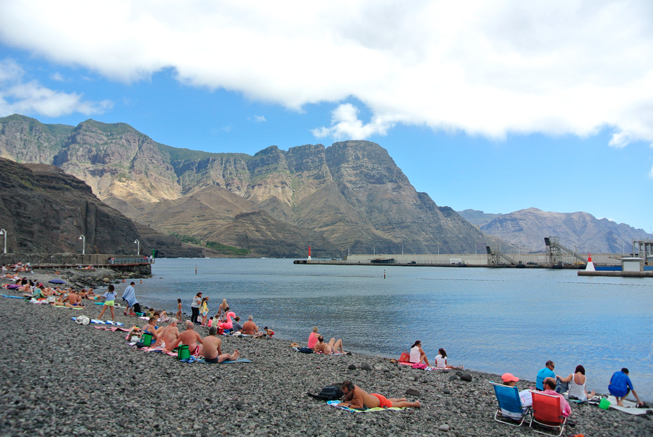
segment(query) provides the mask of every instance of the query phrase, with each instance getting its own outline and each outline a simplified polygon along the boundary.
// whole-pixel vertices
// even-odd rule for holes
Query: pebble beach
[[[0,436],[53,436],[69,435],[120,436],[200,436],[233,435],[329,436],[333,435],[408,436],[435,435],[460,436],[537,436],[526,424],[515,428],[492,420],[498,404],[489,381],[500,382],[500,376],[472,371],[423,371],[400,365],[385,358],[357,354],[333,356],[297,353],[287,340],[222,337],[224,352],[238,351],[252,363],[220,364],[183,363],[168,355],[141,351],[127,344],[124,332],[95,329],[94,325],[78,325],[70,318],[82,315],[96,318],[103,307],[86,300],[84,311],[26,303],[22,299],[1,298],[0,317],[4,342],[0,359]],[[653,435],[653,415],[632,416],[612,409],[606,411],[592,405],[573,404],[565,436],[640,436]],[[307,392],[317,394],[324,386],[349,379],[369,392],[421,401],[421,408],[369,413],[354,413],[329,406],[308,396]],[[128,327],[145,325],[145,320],[123,316],[123,308],[116,308],[116,320]],[[519,390],[534,386],[531,381],[518,381]],[[196,327],[202,337],[208,334],[208,328]],[[296,341],[304,346],[305,337]],[[346,346],[346,332],[342,336]]]

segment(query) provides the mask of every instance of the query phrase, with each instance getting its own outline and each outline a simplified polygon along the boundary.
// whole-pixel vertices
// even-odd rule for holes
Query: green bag
[[[151,333],[147,332],[146,332],[142,334],[141,342],[142,342],[144,346],[149,346],[153,343],[152,342],[153,337]]]
[[[187,359],[190,358],[190,352],[187,345],[185,345],[180,344],[177,348],[177,356],[179,360]]]

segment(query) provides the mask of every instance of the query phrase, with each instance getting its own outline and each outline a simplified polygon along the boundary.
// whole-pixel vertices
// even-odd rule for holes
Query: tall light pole
[[[140,243],[138,239],[137,238],[134,242],[134,244],[137,244],[137,255],[140,255]]]
[[[84,235],[80,235],[79,239],[83,241],[83,253],[81,254],[85,255],[85,237]]]
[[[7,252],[6,244],[7,240],[7,232],[5,229],[1,229],[0,231],[0,235],[4,235],[4,249],[3,253],[6,254]]]

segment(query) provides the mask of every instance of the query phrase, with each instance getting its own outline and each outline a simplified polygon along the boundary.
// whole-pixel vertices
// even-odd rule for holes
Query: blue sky
[[[438,205],[505,213],[529,207],[558,212],[582,211],[652,231],[653,147],[653,10],[648,2],[533,2],[528,10],[521,9],[521,2],[472,2],[464,8],[438,1],[416,1],[410,9],[398,1],[355,1],[316,5],[281,1],[273,7],[265,2],[192,2],[181,13],[172,1],[57,2],[5,1],[0,6],[0,117],[18,112],[46,123],[76,124],[89,118],[105,122],[125,122],[164,145],[216,152],[254,153],[272,144],[283,149],[309,143],[329,144],[343,139],[368,139],[385,147],[418,191],[427,192]]]

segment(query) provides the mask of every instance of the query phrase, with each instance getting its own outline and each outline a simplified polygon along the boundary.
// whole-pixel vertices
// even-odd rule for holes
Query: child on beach
[[[210,328],[212,327],[214,318],[213,317],[212,315],[209,319],[207,326]]]
[[[112,321],[115,321],[114,308],[115,301],[116,297],[115,286],[111,284],[108,287],[107,292],[104,294],[105,300],[102,311],[99,316],[99,319],[102,319],[102,317],[107,308],[111,308],[110,309]]]
[[[275,332],[271,329],[267,327],[264,327],[265,334],[269,340],[270,339],[273,337],[274,333]]]
[[[202,316],[202,326],[206,326],[208,313],[208,307],[207,303],[209,299],[209,297],[204,297],[201,304],[200,308],[200,312]]]
[[[177,320],[181,320],[182,314],[182,303],[181,299],[177,299],[178,304],[177,307],[177,311],[176,316]]]

